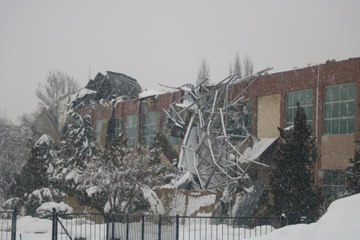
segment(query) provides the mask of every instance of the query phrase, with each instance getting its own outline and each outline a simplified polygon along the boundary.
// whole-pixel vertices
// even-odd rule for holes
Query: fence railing
[[[13,211],[0,211],[0,239],[3,240],[16,240],[16,218],[17,214],[15,210]]]
[[[248,239],[268,234],[276,228],[280,227],[280,218],[274,218],[235,217],[198,217],[149,215],[133,215],[111,214],[107,215],[97,214],[58,214],[54,211],[53,216],[53,225],[52,240],[155,240],[213,240],[220,239],[233,240]]]

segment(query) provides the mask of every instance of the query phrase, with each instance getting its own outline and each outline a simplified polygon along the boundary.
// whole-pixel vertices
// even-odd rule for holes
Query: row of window
[[[141,122],[142,120],[141,129],[141,137],[140,141],[143,146],[151,146],[158,131],[158,112],[149,112],[141,115]],[[137,132],[138,122],[139,118],[138,115],[125,116],[125,135],[127,139],[127,143],[129,147],[135,147],[137,139]],[[114,129],[113,133],[115,137],[119,136],[119,135],[122,130],[122,120],[117,118],[114,121]],[[176,137],[170,136],[170,131],[166,130],[165,135],[169,142],[169,143],[173,145],[180,144],[180,139]],[[97,120],[96,122],[95,133],[98,141],[99,140],[101,129],[104,120]],[[165,113],[163,118],[166,119]]]
[[[324,134],[346,134],[355,132],[355,83],[328,86],[324,88]],[[287,93],[286,115],[286,126],[293,125],[297,107],[297,102],[304,108],[307,118],[308,125],[312,126],[313,116],[313,92],[310,88],[306,90],[296,91]],[[150,146],[158,130],[157,128],[158,118],[157,112],[150,112],[141,115],[142,122],[141,129],[142,136],[140,140],[143,146]],[[235,126],[231,134],[238,135],[245,135],[243,131],[237,129],[241,129],[238,124],[243,125],[251,133],[251,105],[249,103],[238,106],[242,109],[233,109],[242,112],[242,118],[241,123],[235,123],[229,122],[229,126]],[[125,131],[129,146],[134,147],[136,142],[138,115],[126,116],[125,123]],[[121,130],[122,123],[120,119],[115,119],[114,135],[118,136]],[[168,130],[165,135],[171,144],[179,144],[180,139],[172,137]],[[102,119],[96,122],[95,132],[98,139],[99,137],[102,124]],[[166,119],[165,114],[162,118]]]
[[[324,135],[335,134],[347,134],[355,132],[355,83],[328,86],[324,88]],[[293,124],[294,119],[296,112],[297,103],[304,108],[307,117],[307,121],[310,126],[312,126],[312,109],[313,93],[311,89],[304,90],[287,93],[286,125],[289,126]]]

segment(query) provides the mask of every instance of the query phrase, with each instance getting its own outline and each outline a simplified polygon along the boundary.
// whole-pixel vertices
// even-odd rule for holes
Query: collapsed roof
[[[81,98],[76,99],[73,103],[73,107],[80,107],[93,101],[98,101],[101,99],[109,100],[110,101],[119,97],[123,97],[126,99],[131,99],[138,98],[140,93],[142,92],[141,86],[138,84],[137,80],[124,74],[110,71],[106,71],[106,76],[99,72],[93,80],[91,79],[85,87],[85,88],[93,91],[85,95]]]
[[[251,76],[240,79],[233,74],[214,86],[207,86],[204,81],[195,86],[190,87],[187,85],[179,88],[184,92],[182,103],[175,103],[173,104],[171,113],[165,111],[171,124],[172,130],[171,132],[184,137],[179,157],[178,167],[188,170],[198,178],[201,187],[206,190],[222,190],[230,184],[236,183],[240,180],[248,178],[247,171],[252,164],[268,167],[267,165],[258,161],[258,159],[264,151],[274,143],[275,139],[256,139],[252,137],[245,125],[245,117],[249,109],[246,102],[243,97],[244,91],[232,98],[230,93],[232,86],[240,81],[244,81],[248,87],[260,76],[271,69],[266,69]],[[187,112],[187,119],[183,119],[183,112]]]

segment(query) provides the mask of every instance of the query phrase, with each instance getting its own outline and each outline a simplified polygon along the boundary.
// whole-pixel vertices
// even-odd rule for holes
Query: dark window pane
[[[291,107],[294,106],[294,94],[292,93],[288,93],[287,98],[287,107]]]
[[[355,84],[353,83],[351,84],[350,84],[346,87],[348,87],[348,99],[351,100],[355,100]]]
[[[306,103],[306,91],[301,91],[300,94],[300,104],[303,105]]]
[[[350,101],[349,103],[348,101],[348,109],[347,116],[355,116],[355,103],[354,101]]]
[[[324,173],[324,177],[323,182],[324,180],[324,185],[332,185],[332,176],[331,171],[327,170],[325,170]]]
[[[332,106],[332,118],[336,118],[339,117],[340,104],[338,103],[333,103]]]
[[[347,100],[347,87],[346,85],[342,85],[339,87],[340,95],[340,100],[342,101]]]
[[[333,176],[333,185],[338,185],[338,170],[334,170],[333,172],[332,170]]]
[[[331,118],[331,104],[325,104],[325,118]]]
[[[331,134],[331,120],[325,120],[324,133],[325,134]]]
[[[347,133],[347,120],[345,119],[341,119],[340,122],[340,132],[338,133],[343,134]]]
[[[312,107],[307,107],[307,118],[308,120],[312,120]]]
[[[333,86],[332,89],[332,101],[339,101],[340,97],[339,88],[339,86]]]
[[[346,183],[346,179],[345,172],[341,170],[339,170],[338,173],[338,185],[345,185]]]
[[[348,119],[348,129],[347,133],[354,133],[355,131],[355,123],[354,118],[350,118],[352,119]]]
[[[332,88],[330,87],[326,87],[325,90],[325,102],[329,102],[332,101]]]
[[[306,104],[312,104],[312,90],[308,90],[307,92],[306,90]]]
[[[339,115],[340,117],[347,116],[347,104],[345,102],[341,102],[339,106],[340,107],[340,111]]]
[[[339,120],[332,120],[331,123],[332,121],[331,133],[334,134],[338,134],[339,132]]]

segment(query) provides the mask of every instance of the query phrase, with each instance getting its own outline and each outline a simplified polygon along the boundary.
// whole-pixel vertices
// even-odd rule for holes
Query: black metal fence
[[[16,240],[16,215],[17,217],[16,211],[0,211],[0,239],[3,240]]]
[[[52,240],[204,240],[214,240],[218,239],[233,240],[248,239],[268,234],[278,227],[280,227],[280,222],[278,218],[264,218],[242,217],[235,218],[227,217],[195,217],[154,215],[150,216],[144,215],[128,215],[112,214],[108,215],[96,214],[58,214],[54,211],[53,216],[53,225]]]

